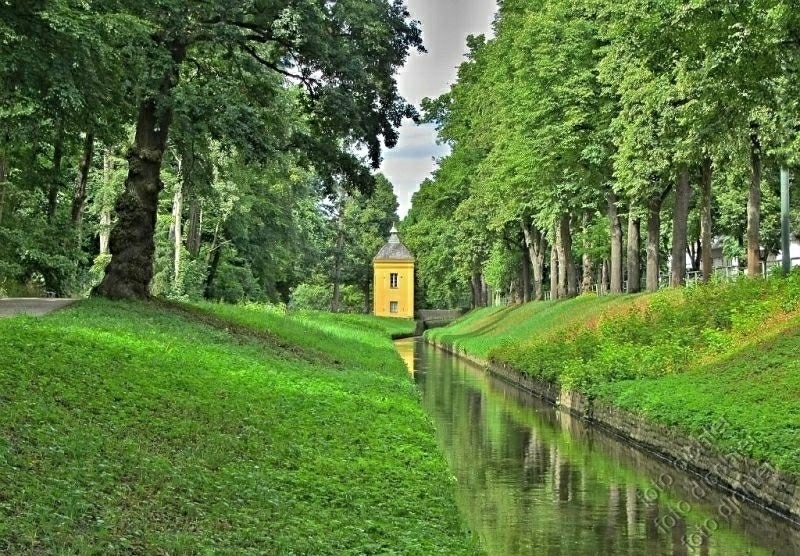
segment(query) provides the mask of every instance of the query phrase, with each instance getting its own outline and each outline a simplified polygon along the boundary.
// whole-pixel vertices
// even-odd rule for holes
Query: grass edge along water
[[[582,296],[571,300],[529,303],[525,305],[475,310],[448,327],[426,331],[426,339],[482,359],[509,366],[527,374],[575,390],[691,434],[699,434],[723,420],[731,425],[713,439],[719,449],[767,462],[795,476],[800,476],[800,361],[795,354],[800,353],[800,270],[787,276],[764,279],[741,279],[731,283],[715,283],[633,296]]]

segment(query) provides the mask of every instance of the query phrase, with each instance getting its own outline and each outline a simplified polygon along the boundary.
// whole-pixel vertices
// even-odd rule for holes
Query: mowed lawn
[[[337,318],[319,314],[288,316],[253,307],[181,306],[89,300],[43,318],[19,317],[0,320],[0,553],[400,554],[471,554],[479,550],[459,518],[454,501],[451,478],[402,361],[394,351],[389,336],[413,329],[413,322],[385,322],[367,317]]]

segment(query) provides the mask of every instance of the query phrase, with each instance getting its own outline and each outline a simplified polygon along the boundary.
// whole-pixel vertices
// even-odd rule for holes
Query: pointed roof
[[[393,225],[388,242],[383,246],[373,260],[415,260],[413,255],[400,241],[396,226]]]

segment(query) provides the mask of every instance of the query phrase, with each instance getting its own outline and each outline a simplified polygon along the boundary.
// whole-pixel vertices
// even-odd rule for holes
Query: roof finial
[[[389,244],[390,243],[400,243],[399,237],[396,225],[394,223],[393,225],[390,232]]]

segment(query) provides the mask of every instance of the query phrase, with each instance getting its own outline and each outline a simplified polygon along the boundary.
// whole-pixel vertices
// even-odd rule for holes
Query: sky
[[[420,101],[426,97],[434,98],[448,91],[451,84],[455,82],[458,68],[466,51],[466,37],[471,34],[490,34],[492,21],[497,8],[495,0],[407,0],[407,5],[412,18],[421,22],[424,45],[428,52],[424,54],[413,53],[398,75],[398,85],[401,94],[419,109]],[[381,172],[393,183],[399,204],[399,217],[404,218],[410,207],[412,195],[435,168],[434,160],[448,153],[447,147],[436,144],[436,134],[432,125],[417,126],[410,120],[406,120],[400,129],[400,138],[396,147],[384,151]]]

